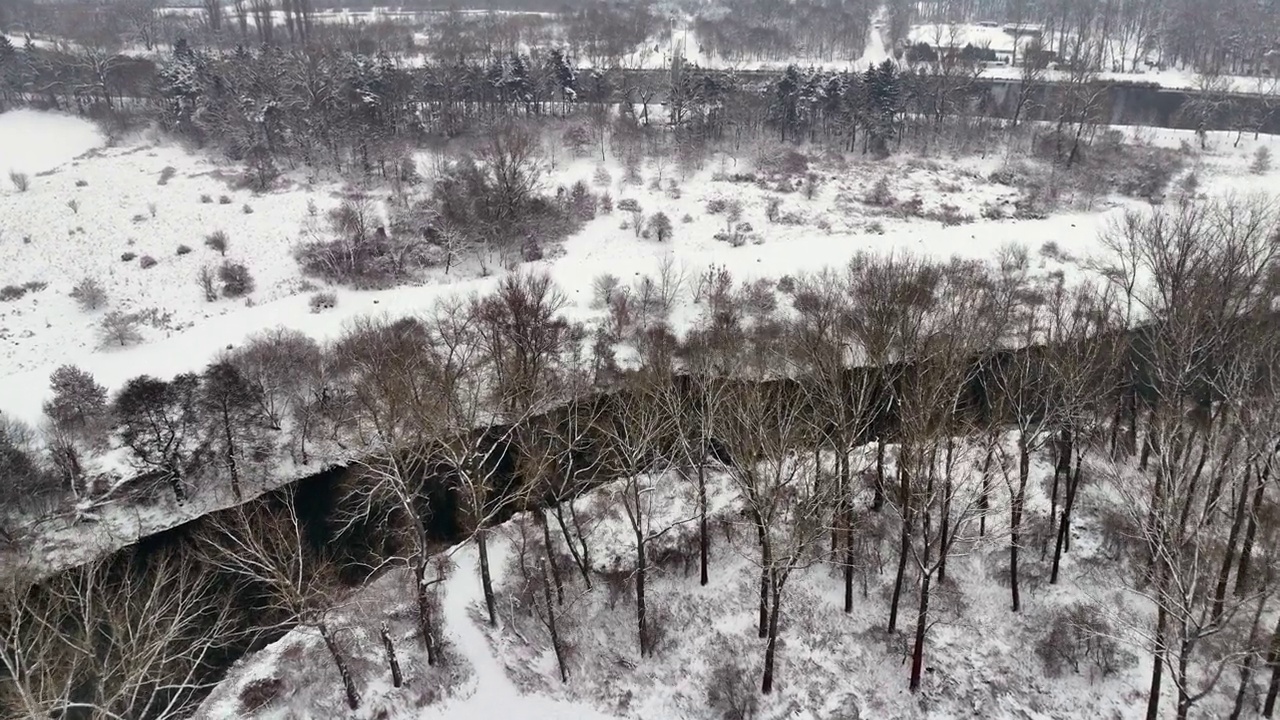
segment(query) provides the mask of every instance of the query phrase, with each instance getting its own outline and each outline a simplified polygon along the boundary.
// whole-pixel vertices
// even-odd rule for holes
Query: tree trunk
[[[1070,481],[1070,476],[1072,452],[1072,440],[1070,431],[1065,429],[1062,432],[1062,437],[1058,444],[1059,455],[1055,464],[1051,490],[1051,511],[1049,516],[1050,524],[1049,532],[1041,543],[1041,553],[1040,558],[1042,562],[1047,553],[1048,539],[1057,536],[1058,504],[1059,490],[1061,483],[1061,478],[1066,478],[1068,485]]]
[[[854,592],[854,537],[853,533],[854,513],[851,495],[852,491],[848,455],[843,442],[837,459],[842,477],[841,483],[845,494],[843,498],[844,519],[843,523],[844,551],[843,573],[844,587],[844,613],[852,613]]]
[[[1250,653],[1244,658],[1244,663],[1240,669],[1240,679],[1234,700],[1232,710],[1229,716],[1229,720],[1239,720],[1244,708],[1244,703],[1248,690],[1252,686],[1253,672],[1253,667],[1255,660],[1254,654]]]
[[[427,652],[427,666],[435,666],[439,661],[439,657],[436,649],[437,645],[435,637],[431,598],[429,594],[426,578],[428,562],[425,553],[421,553],[415,570],[416,592],[419,614],[419,627]]]
[[[1155,646],[1153,652],[1153,664],[1146,715],[1146,720],[1159,720],[1159,708],[1163,668],[1166,649],[1164,636],[1167,622],[1167,611],[1163,602],[1158,602],[1158,608],[1155,641]]]
[[[883,506],[885,493],[884,492],[885,479],[884,475],[885,455],[885,444],[882,437],[877,442],[876,473],[876,479],[871,510],[879,513]]]
[[[319,631],[340,675],[344,687],[347,703],[351,711],[359,708],[360,698],[348,666],[326,624],[322,621],[318,626]]]
[[[1214,599],[1211,616],[1215,622],[1221,618],[1225,608],[1225,601],[1231,568],[1234,563],[1236,548],[1249,498],[1249,490],[1250,464],[1246,464],[1244,472],[1244,481],[1241,486],[1234,511],[1215,588]]]
[[[909,689],[915,693],[920,687],[923,669],[923,658],[926,635],[931,578],[929,573],[925,573],[922,579],[920,591],[918,616],[916,626]]]
[[[476,534],[482,585],[489,625],[496,626],[496,605],[489,563],[486,534],[486,530],[482,528]]]
[[[981,472],[981,492],[978,500],[979,522],[979,537],[985,537],[987,514],[990,508],[990,470],[993,459],[993,447],[989,446],[985,455]]]
[[[1268,686],[1268,690],[1265,698],[1262,715],[1266,718],[1272,718],[1277,697],[1280,692],[1280,619],[1278,619],[1266,658],[1266,664],[1271,670],[1271,675]]]
[[[1059,576],[1061,555],[1069,549],[1070,527],[1070,520],[1075,498],[1077,494],[1081,476],[1081,458],[1077,457],[1074,472],[1068,481],[1061,518],[1057,528],[1054,555],[1052,564],[1050,584],[1056,584]]]
[[[771,562],[771,553],[762,519],[757,516],[755,520],[758,541],[761,551],[762,563],[759,602],[758,637],[764,640],[768,635],[769,611],[769,598],[770,580],[769,569]]]
[[[1272,466],[1271,460],[1268,459],[1255,487],[1252,503],[1252,510],[1248,513],[1245,537],[1241,548],[1234,593],[1238,597],[1245,593],[1250,567],[1252,547],[1254,543],[1257,527],[1257,513],[1263,502],[1265,489]]]
[[[781,584],[775,576],[771,582],[772,590],[772,610],[769,617],[763,679],[761,689],[762,693],[767,695],[772,692],[776,654],[776,647],[780,610]]]
[[[1020,538],[1020,526],[1026,489],[1029,473],[1029,450],[1024,431],[1021,435],[1019,441],[1019,487],[1012,503],[1011,514],[1010,573],[1012,612],[1019,612],[1021,608],[1018,569]]]
[[[891,634],[895,632],[907,561],[910,550],[912,522],[909,487],[910,483],[909,472],[906,468],[907,453],[900,451],[898,472],[900,477],[900,496],[902,522],[898,563],[895,578],[894,588],[892,593],[888,632]]]
[[[950,513],[952,501],[953,485],[952,471],[953,463],[954,439],[949,436],[947,440],[944,474],[944,481],[942,515],[940,525],[938,578],[940,583],[946,580],[946,566],[948,554],[949,536],[951,532],[950,523]]]
[[[389,628],[387,623],[383,621],[380,627],[380,633],[386,657],[392,677],[393,687],[400,688],[403,683],[403,679],[400,665],[398,661],[390,634]]]
[[[647,622],[645,597],[647,573],[646,543],[642,534],[637,533],[637,566],[635,580],[636,602],[636,616],[639,647],[641,657],[649,656],[651,652]]]
[[[554,584],[558,604],[563,605],[564,601],[564,594],[563,583],[559,566],[555,559],[551,534],[549,528],[549,523],[546,518],[545,509],[537,508],[536,513],[543,532],[545,552]]]
[[[583,541],[581,553],[571,535],[563,515],[563,503],[558,503],[555,512],[556,518],[571,555],[582,577],[587,588],[591,588],[590,569],[585,553],[585,541]],[[573,510],[572,500],[568,500],[572,514]]]
[[[700,585],[706,586],[709,581],[708,561],[709,555],[709,542],[707,508],[707,496],[705,476],[705,452],[698,463],[698,497],[699,519],[699,547],[700,569]]]
[[[231,487],[234,499],[238,503],[242,502],[242,496],[238,465],[236,459],[236,451],[229,414],[223,410],[223,427],[226,446],[225,453],[225,460],[230,476]]]
[[[562,681],[568,683],[568,672],[562,647],[559,636],[556,622],[555,607],[552,601],[550,584],[545,563],[542,568],[543,580],[544,598],[547,610],[548,623],[547,623],[554,653],[556,657]],[[562,597],[559,602],[563,603]]]

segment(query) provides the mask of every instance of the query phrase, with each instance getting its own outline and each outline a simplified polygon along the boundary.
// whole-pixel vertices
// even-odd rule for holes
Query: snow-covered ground
[[[169,143],[139,139],[104,148],[94,128],[77,119],[27,111],[0,114],[0,166],[13,165],[29,171],[31,188],[22,193],[0,177],[0,286],[45,283],[46,287],[0,305],[0,411],[37,424],[51,371],[66,362],[81,365],[111,390],[143,372],[161,377],[199,370],[220,352],[264,328],[287,324],[322,340],[336,337],[351,318],[369,314],[409,314],[427,309],[444,294],[482,292],[497,280],[463,273],[432,277],[425,284],[371,292],[339,290],[336,309],[312,314],[293,252],[335,200],[336,185],[296,183],[262,194],[231,188],[240,170]],[[687,176],[671,162],[643,167],[643,185],[627,184],[622,168],[610,161],[608,189],[616,201],[635,198],[646,217],[661,209],[674,223],[674,239],[665,243],[638,238],[624,211],[598,217],[538,265],[548,271],[571,299],[570,315],[585,319],[599,316],[590,308],[594,278],[610,272],[625,282],[653,273],[667,257],[684,271],[689,286],[712,265],[725,267],[738,278],[780,277],[841,265],[858,252],[905,250],[937,256],[988,257],[1004,243],[1023,243],[1034,253],[1047,242],[1081,261],[1097,250],[1098,234],[1127,203],[1101,197],[1086,210],[1059,213],[1042,220],[1010,219],[1018,190],[987,180],[1007,159],[999,156],[919,159],[902,155],[878,162],[859,156],[828,158],[814,152],[811,168],[819,182],[812,199],[792,178],[789,185],[732,181],[733,174],[755,172],[757,152],[745,148],[736,159],[721,155]],[[1280,150],[1272,136],[1244,137],[1235,148],[1233,134],[1211,134],[1209,150],[1193,157],[1202,192],[1278,190],[1276,170],[1261,176],[1247,174],[1250,156],[1262,144]],[[130,347],[103,347],[95,330],[105,310],[82,312],[68,293],[84,277],[96,278],[107,289],[108,309],[145,313],[144,342]],[[203,239],[218,229],[229,235],[226,259],[246,264],[257,282],[247,300],[206,302],[195,280],[200,267],[224,261]],[[706,212],[708,200],[741,201],[742,219],[754,228],[751,241],[737,248],[714,238],[726,226],[725,215]],[[862,202],[881,177],[899,204],[919,196],[922,214],[960,218],[956,225],[885,211]],[[592,181],[598,161],[565,159],[563,149],[547,184]],[[1125,129],[1150,143],[1172,146],[1196,140],[1189,132]],[[778,223],[765,218],[770,201],[778,201]],[[1043,257],[1044,270],[1055,269],[1060,261]],[[157,260],[153,268],[140,267],[143,255]],[[168,166],[173,175],[163,186],[159,180]],[[999,212],[1007,218],[992,221],[983,215]]]

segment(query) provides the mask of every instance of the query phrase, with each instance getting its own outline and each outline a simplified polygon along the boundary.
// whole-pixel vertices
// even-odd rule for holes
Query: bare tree
[[[143,717],[174,719],[188,717],[219,679],[208,671],[220,650],[238,639],[234,598],[218,575],[200,563],[179,556],[178,551],[160,551],[148,556],[138,549],[120,558],[94,561],[33,585],[20,579],[0,589],[0,666],[7,679],[0,691],[0,705],[23,717],[97,717],[115,720]]]
[[[335,593],[336,568],[308,541],[291,493],[282,492],[251,505],[243,505],[213,516],[209,533],[201,537],[201,548],[206,561],[214,567],[265,593],[268,604],[265,614],[280,624],[306,627],[318,633],[326,646],[342,684],[348,708],[355,710],[360,707],[360,693],[337,638],[339,628],[332,627],[329,613],[338,598]]]

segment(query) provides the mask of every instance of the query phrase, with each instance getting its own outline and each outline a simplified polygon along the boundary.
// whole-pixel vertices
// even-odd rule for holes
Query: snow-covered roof
[[[971,24],[926,24],[913,26],[908,36],[908,43],[913,44],[924,43],[934,47],[951,47],[962,48],[969,45],[981,48],[989,48],[996,52],[1014,53],[1015,49],[1019,50],[1031,39],[1025,36],[1018,37],[998,26]]]

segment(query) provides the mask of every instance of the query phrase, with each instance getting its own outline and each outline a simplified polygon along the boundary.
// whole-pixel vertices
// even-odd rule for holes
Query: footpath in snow
[[[469,695],[428,708],[419,716],[425,720],[494,720],[498,718],[519,718],[523,720],[620,720],[616,716],[608,715],[586,706],[550,697],[524,694],[511,681],[484,633],[472,616],[472,609],[482,606],[483,598],[478,569],[478,554],[475,545],[468,543],[453,556],[455,567],[445,584],[443,602],[445,629],[449,641],[473,668],[472,682],[474,686]],[[491,565],[495,570],[503,566],[502,552],[491,542]]]

